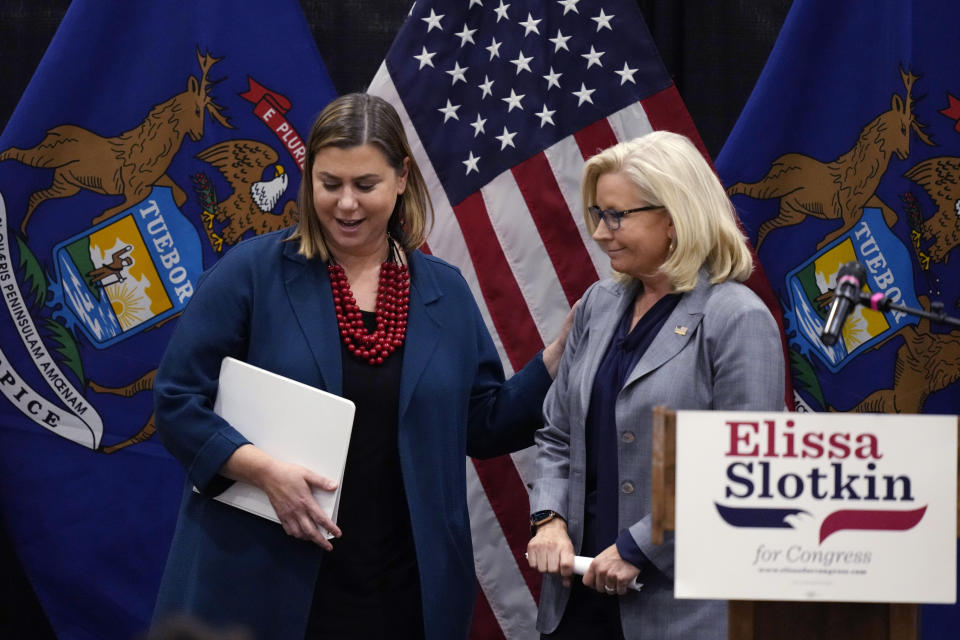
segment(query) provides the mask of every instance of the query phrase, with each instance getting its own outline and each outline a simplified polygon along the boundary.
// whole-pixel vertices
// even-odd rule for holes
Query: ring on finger
[[[611,594],[616,593],[616,588],[610,585],[606,585],[605,584],[604,589],[606,593]]]

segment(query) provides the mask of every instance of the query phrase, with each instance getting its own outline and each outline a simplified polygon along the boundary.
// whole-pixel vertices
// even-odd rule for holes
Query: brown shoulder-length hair
[[[409,170],[405,191],[398,197],[394,210],[388,223],[388,232],[407,253],[423,245],[433,221],[432,203],[424,180],[411,152],[400,117],[392,105],[380,97],[362,93],[353,93],[336,98],[323,109],[313,124],[307,143],[305,163],[298,198],[299,221],[290,241],[299,241],[299,253],[308,258],[318,257],[322,260],[329,260],[329,253],[315,209],[313,197],[313,167],[316,154],[324,148],[335,147],[343,149],[369,144],[376,146],[384,155],[388,164],[399,173],[403,171],[405,159],[409,158]]]

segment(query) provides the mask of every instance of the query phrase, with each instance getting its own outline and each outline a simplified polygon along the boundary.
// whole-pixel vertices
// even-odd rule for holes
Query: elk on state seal
[[[12,159],[33,167],[55,169],[51,187],[34,192],[30,197],[26,213],[20,225],[20,232],[25,236],[28,223],[37,207],[47,199],[71,197],[83,189],[104,195],[123,196],[123,202],[104,211],[93,218],[92,223],[96,224],[146,198],[154,185],[170,187],[177,206],[182,206],[188,196],[166,173],[186,134],[196,142],[203,136],[206,113],[226,128],[233,128],[210,93],[211,83],[208,78],[211,67],[220,60],[197,50],[196,54],[202,74],[199,80],[193,75],[188,76],[186,90],[155,106],[138,126],[115,137],[106,138],[76,125],[61,125],[50,129],[39,144],[29,149],[9,148],[0,153],[0,161]]]

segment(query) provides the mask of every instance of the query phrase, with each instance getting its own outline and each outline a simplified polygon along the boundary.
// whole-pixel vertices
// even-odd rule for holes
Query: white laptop
[[[336,522],[345,465],[355,409],[352,401],[284,377],[227,356],[222,362],[214,410],[256,446],[276,458],[301,465],[338,483],[335,492],[316,490],[313,495],[323,510]],[[237,482],[215,498],[222,502],[274,521],[280,521],[266,494],[258,488],[242,482]]]

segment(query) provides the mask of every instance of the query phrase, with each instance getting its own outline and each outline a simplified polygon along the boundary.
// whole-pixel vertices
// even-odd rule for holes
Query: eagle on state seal
[[[278,155],[271,147],[258,141],[246,139],[233,139],[216,144],[198,153],[195,157],[217,168],[233,190],[232,194],[224,200],[218,200],[213,184],[205,174],[199,172],[193,176],[194,187],[203,209],[203,226],[215,251],[222,252],[224,245],[235,245],[249,230],[258,235],[293,225],[297,216],[297,206],[295,200],[288,200],[279,213],[273,212],[288,187],[288,176],[281,164],[277,163]],[[263,174],[272,164],[272,176],[264,179]],[[213,221],[227,223],[218,229],[214,229]]]

